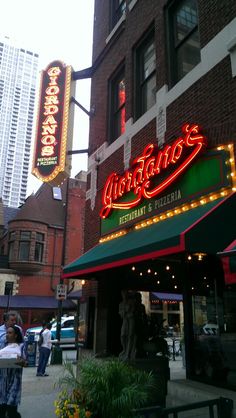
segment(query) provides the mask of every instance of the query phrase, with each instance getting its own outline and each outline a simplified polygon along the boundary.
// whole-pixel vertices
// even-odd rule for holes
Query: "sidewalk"
[[[24,369],[23,371],[22,394],[21,403],[19,407],[19,411],[23,418],[56,418],[55,412],[54,402],[60,389],[55,385],[62,373],[63,367],[62,365],[48,365],[46,372],[50,375],[47,377],[36,377],[36,367],[29,367]],[[64,351],[63,349],[63,361],[67,358],[71,360],[76,358],[76,350]]]
[[[23,418],[56,418],[55,412],[54,402],[60,389],[54,386],[62,374],[63,366],[61,365],[48,365],[46,372],[50,375],[47,377],[36,377],[36,367],[30,367],[23,369],[23,383],[22,398],[19,410]],[[182,366],[182,358],[177,356],[176,361],[170,361],[171,380],[180,379],[185,379],[185,370]],[[76,350],[63,350],[63,359],[75,360],[76,356]]]
[[[44,418],[42,417],[49,418],[55,417],[54,409],[54,401],[56,398],[57,394],[60,390],[54,386],[58,379],[62,371],[62,365],[53,365],[47,367],[47,373],[50,375],[47,377],[36,377],[36,368],[34,367],[25,368],[23,372],[23,383],[21,405],[20,403],[19,411],[23,418]]]

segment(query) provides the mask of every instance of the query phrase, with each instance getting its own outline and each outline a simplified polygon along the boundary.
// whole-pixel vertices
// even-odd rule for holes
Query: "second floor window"
[[[30,250],[30,246],[31,232],[29,231],[21,231],[20,235],[19,248],[19,255],[18,259],[21,261],[28,261],[29,259]]]
[[[44,261],[43,260],[44,241],[44,234],[40,233],[37,232],[36,234],[35,251],[35,261],[40,262]]]
[[[124,133],[125,129],[125,107],[126,97],[125,86],[124,67],[119,72],[110,82],[110,118],[109,134],[110,142],[114,142],[114,140]]]
[[[111,29],[113,28],[125,12],[126,4],[126,0],[112,0],[111,3]]]
[[[156,57],[154,37],[154,32],[152,31],[143,40],[137,48],[135,52],[136,66],[136,94],[135,107],[136,119],[138,118],[148,110],[155,104],[156,98]]]
[[[197,0],[184,0],[180,2],[174,2],[169,11],[169,24],[170,46],[171,80],[173,85],[186,75],[190,71],[200,62],[200,45],[198,25]]]

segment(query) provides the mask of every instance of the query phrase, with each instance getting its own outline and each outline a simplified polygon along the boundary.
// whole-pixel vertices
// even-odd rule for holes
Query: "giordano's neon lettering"
[[[46,157],[50,157],[54,155],[55,151],[55,147],[57,143],[55,135],[58,127],[58,123],[55,117],[59,110],[58,106],[59,104],[58,96],[60,89],[57,83],[57,79],[61,72],[60,67],[51,67],[47,72],[48,76],[49,74],[50,81],[45,91],[44,113],[43,113],[46,117],[42,123],[41,141],[42,145],[41,152],[41,156]]]
[[[112,209],[131,209],[139,204],[142,198],[150,199],[158,195],[175,181],[186,169],[198,155],[206,144],[206,138],[201,134],[199,125],[193,125],[185,124],[182,129],[184,135],[175,140],[172,145],[167,145],[154,156],[155,144],[150,144],[145,147],[143,154],[134,160],[133,165],[135,168],[131,171],[127,171],[121,176],[114,172],[107,178],[103,191],[102,200],[102,209],[100,213],[101,218],[106,218]],[[164,172],[171,165],[175,166],[179,161],[181,164],[169,175],[160,183],[151,190],[151,179]],[[131,202],[116,202],[121,198],[132,190],[136,196]],[[189,155],[181,162],[181,157],[183,158],[184,149],[192,149]]]

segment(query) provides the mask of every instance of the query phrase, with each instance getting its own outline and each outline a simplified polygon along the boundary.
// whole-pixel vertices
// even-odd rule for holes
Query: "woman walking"
[[[27,365],[22,334],[20,328],[15,325],[8,327],[6,336],[7,344],[4,348],[0,350],[0,358],[8,358],[12,356],[12,355],[17,357],[16,364],[22,367],[18,368],[0,368],[0,417],[3,418],[7,417],[10,418],[20,418],[21,416],[17,411],[17,409],[21,399],[22,379],[22,368]]]

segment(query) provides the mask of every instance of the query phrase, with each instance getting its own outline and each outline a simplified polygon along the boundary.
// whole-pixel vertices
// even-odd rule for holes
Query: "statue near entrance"
[[[122,320],[121,333],[120,337],[121,337],[122,352],[120,353],[119,358],[123,360],[133,360],[135,357],[136,344],[135,325],[135,312],[134,314],[135,306],[135,301],[131,294],[130,295],[126,289],[121,292],[122,296],[122,300],[119,305],[119,313]]]
[[[145,308],[141,300],[141,296],[139,292],[130,293],[126,290],[122,290],[122,300],[119,305],[119,315],[121,316],[122,322],[120,338],[121,338],[122,351],[119,356],[119,358],[125,361],[130,360],[134,360],[138,356],[143,356],[143,350],[142,348],[145,337],[145,331],[146,315]]]

